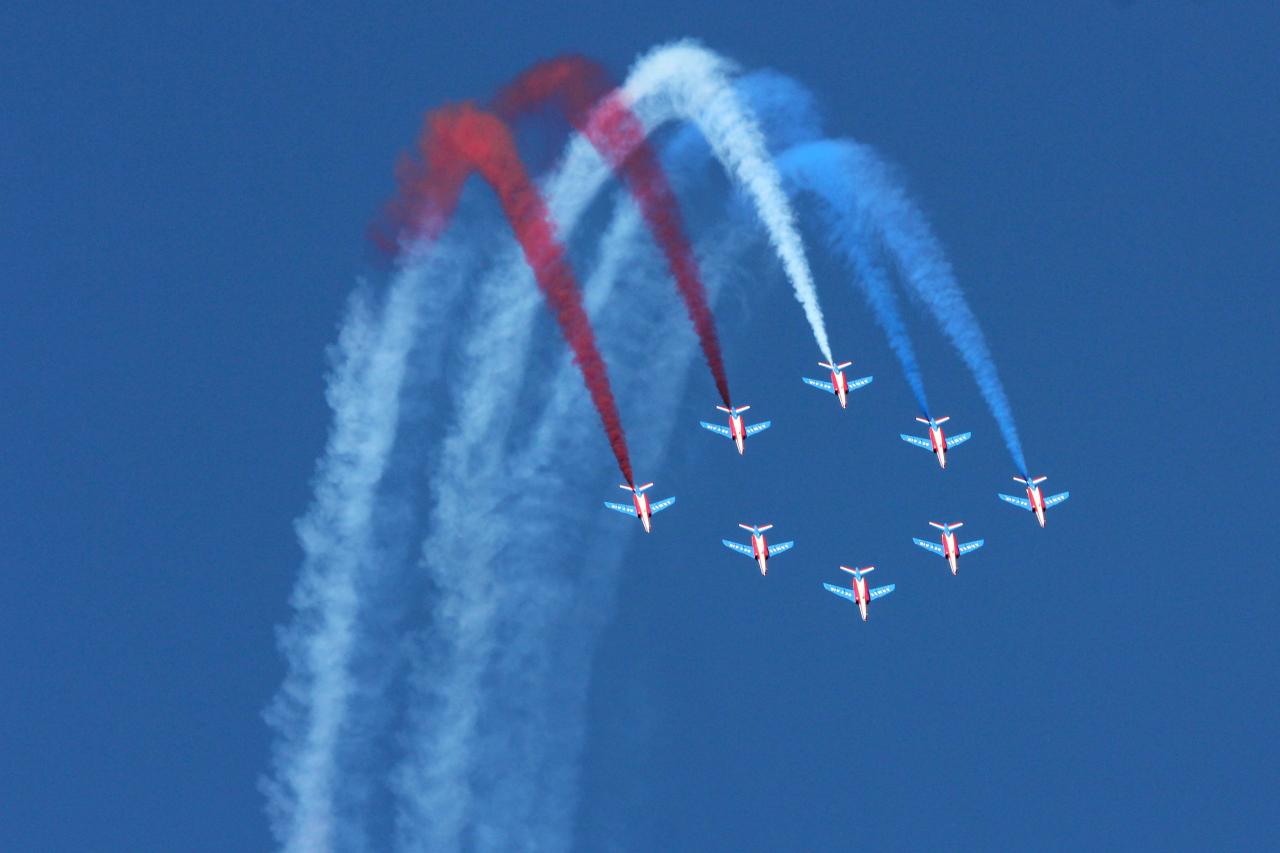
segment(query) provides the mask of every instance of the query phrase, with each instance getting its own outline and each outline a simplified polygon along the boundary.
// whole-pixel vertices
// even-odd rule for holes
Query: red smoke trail
[[[731,406],[728,384],[714,319],[691,247],[685,235],[679,206],[654,150],[647,143],[644,126],[618,95],[605,99],[616,88],[604,67],[583,56],[565,56],[534,65],[501,91],[493,102],[493,112],[509,121],[548,102],[558,108],[575,128],[584,135],[629,187],[657,243],[666,256],[725,407]],[[592,108],[600,104],[593,117]]]
[[[404,220],[414,224],[416,235],[432,242],[444,231],[457,205],[464,182],[473,172],[479,174],[494,190],[530,266],[574,354],[627,484],[634,482],[624,434],[604,363],[598,350],[578,286],[556,237],[549,212],[537,188],[530,182],[505,122],[469,103],[432,111],[419,143],[423,164],[402,161],[399,175],[402,188],[401,200],[393,206],[393,214],[408,214]]]

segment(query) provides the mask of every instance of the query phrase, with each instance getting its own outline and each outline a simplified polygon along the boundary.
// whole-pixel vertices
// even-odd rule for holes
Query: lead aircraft
[[[674,496],[657,502],[651,505],[643,493],[654,485],[650,482],[637,487],[632,485],[625,484],[619,485],[622,489],[632,493],[632,505],[604,501],[605,506],[612,510],[639,518],[644,528],[646,533],[651,532],[651,516],[673,505],[675,501]]]
[[[1029,480],[1022,477],[1013,476],[1014,480],[1024,484],[1026,488],[1027,499],[1001,494],[997,494],[1001,499],[1011,504],[1035,513],[1041,527],[1044,528],[1046,523],[1045,514],[1046,510],[1067,499],[1071,493],[1065,492],[1044,499],[1038,484],[1046,480],[1048,476],[1042,476]]]
[[[843,372],[844,368],[851,366],[852,362],[846,362],[835,364],[820,361],[818,365],[827,368],[831,371],[831,382],[802,377],[803,382],[837,396],[841,409],[847,408],[847,392],[863,387],[873,381],[873,376],[867,376],[849,382]]]
[[[947,437],[940,426],[950,420],[948,416],[937,419],[916,417],[916,421],[928,425],[929,431],[928,438],[905,434],[900,434],[900,438],[909,443],[931,451],[936,455],[942,469],[946,469],[946,452],[950,449],[963,443],[971,437],[972,433],[968,432],[955,436]]]
[[[770,557],[793,548],[794,540],[777,544],[769,544],[764,534],[773,527],[772,523],[760,526],[739,523],[739,527],[750,532],[752,541],[750,546],[729,540],[723,539],[722,544],[732,550],[752,558],[757,561],[762,576],[767,575],[768,568],[767,563]]]
[[[750,409],[750,405],[731,408],[717,405],[717,409],[729,415],[728,427],[701,421],[701,427],[734,441],[740,455],[744,455],[744,443],[745,437],[754,435],[770,427],[772,421],[765,421],[745,427],[740,413]]]
[[[976,550],[984,545],[985,540],[981,539],[958,545],[953,531],[963,526],[963,522],[953,523],[942,523],[930,521],[930,525],[942,531],[941,544],[931,542],[917,538],[912,538],[915,544],[947,559],[954,577],[958,572],[958,557]]]
[[[896,584],[891,584],[874,588],[869,590],[864,576],[874,570],[875,566],[869,566],[865,568],[852,568],[840,566],[840,569],[853,575],[851,588],[846,588],[823,582],[823,587],[830,592],[855,603],[859,610],[863,622],[867,621],[869,601],[877,599],[894,591]]]

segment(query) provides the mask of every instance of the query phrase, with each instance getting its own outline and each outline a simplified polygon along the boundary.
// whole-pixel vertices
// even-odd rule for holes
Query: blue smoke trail
[[[963,295],[945,253],[919,207],[911,199],[886,163],[870,147],[848,140],[812,144],[809,154],[783,155],[783,169],[792,156],[813,167],[808,179],[817,191],[834,196],[856,211],[855,219],[865,230],[865,234],[831,235],[832,243],[846,250],[864,251],[877,241],[892,262],[897,279],[923,303],[969,369],[1000,430],[1015,465],[1026,476],[1027,468],[1012,411],[981,327]],[[766,128],[788,125],[791,118],[806,128],[814,122],[811,97],[792,99],[779,96],[781,75],[749,75],[737,81],[745,98],[754,106]],[[833,186],[855,191],[851,199],[840,200]],[[790,81],[795,91],[804,91],[800,84]],[[890,326],[884,327],[893,342]],[[923,391],[917,393],[923,406]]]

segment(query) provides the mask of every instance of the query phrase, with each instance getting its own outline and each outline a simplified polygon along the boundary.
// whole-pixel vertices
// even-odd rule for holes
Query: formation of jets
[[[945,559],[953,576],[958,575],[959,558],[984,547],[984,538],[958,544],[955,533],[964,523],[928,522],[942,534],[937,542],[915,537],[912,541],[919,547]],[[765,535],[774,525],[738,524],[751,535],[749,544],[722,538],[725,547],[755,561],[762,576],[767,576],[770,558],[793,548],[795,542],[770,543]],[[839,566],[852,577],[850,587],[823,582],[823,588],[855,604],[863,622],[867,621],[869,603],[894,591],[897,585],[891,584],[870,588],[865,578],[875,567],[854,568]],[[941,469],[947,469],[947,451],[971,439],[971,431],[948,437],[942,428],[950,417],[933,418],[926,416],[915,419],[928,427],[928,436],[900,434],[901,440],[932,452],[936,457]],[[716,406],[727,416],[727,425],[699,421],[701,427],[732,441],[741,456],[745,451],[745,439],[769,428],[773,422],[768,420],[749,425],[745,424],[742,416],[751,406]],[[1067,491],[1044,498],[1038,485],[1048,478],[1028,476],[1012,478],[1025,486],[1026,498],[999,494],[1001,500],[1034,514],[1043,529],[1046,511],[1070,497]],[[639,485],[624,484],[619,487],[631,493],[631,504],[604,502],[607,508],[639,519],[646,532],[651,532],[651,516],[675,504],[675,496],[650,504],[645,493],[654,483]],[[818,362],[830,371],[830,381],[801,377],[806,384],[834,395],[843,409],[847,408],[848,393],[872,382],[872,375],[850,380],[843,373],[853,362],[832,363]]]

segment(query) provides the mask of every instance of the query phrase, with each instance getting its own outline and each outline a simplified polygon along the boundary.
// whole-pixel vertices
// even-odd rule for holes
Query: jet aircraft
[[[674,495],[651,505],[644,492],[654,485],[650,482],[637,487],[627,484],[619,485],[622,489],[632,493],[632,505],[604,501],[605,506],[612,510],[639,518],[644,527],[646,533],[651,532],[651,516],[673,505],[675,501]]]
[[[844,369],[850,366],[853,362],[846,362],[835,364],[820,361],[818,365],[830,369],[831,382],[802,377],[803,381],[811,386],[821,389],[836,396],[842,409],[846,408],[848,392],[862,387],[873,381],[873,376],[862,377],[851,382],[844,375]]]
[[[923,548],[947,559],[953,576],[958,574],[958,556],[972,552],[983,546],[985,540],[981,539],[957,545],[956,537],[953,531],[963,526],[963,522],[953,523],[941,523],[930,521],[930,525],[942,531],[941,544],[913,537],[913,543]]]
[[[869,590],[864,576],[874,570],[874,566],[859,569],[840,566],[841,570],[849,573],[853,576],[851,589],[823,582],[823,586],[830,592],[849,600],[856,604],[864,622],[868,620],[868,603],[894,591],[896,584],[891,584],[874,588]]]
[[[768,560],[773,556],[793,548],[794,541],[772,544],[768,543],[764,534],[774,526],[770,524],[760,526],[743,524],[739,523],[739,527],[751,533],[751,545],[746,545],[726,539],[721,541],[727,548],[752,558],[757,562],[762,576],[767,575],[768,567]]]
[[[770,427],[772,421],[765,421],[748,426],[744,426],[741,414],[751,407],[744,406],[729,408],[717,405],[717,409],[729,415],[728,427],[701,421],[701,426],[710,431],[732,440],[736,445],[740,455],[744,454],[744,443],[745,437],[754,435]]]
[[[937,419],[916,417],[918,422],[928,425],[929,434],[927,438],[905,434],[899,434],[902,440],[935,453],[942,469],[946,469],[946,454],[948,450],[965,442],[971,437],[972,433],[968,432],[955,436],[947,437],[940,426],[950,420],[950,416]]]
[[[1027,498],[1016,497],[1003,494],[998,495],[1001,499],[1022,509],[1034,512],[1041,527],[1044,528],[1046,523],[1045,514],[1046,510],[1067,499],[1071,493],[1065,492],[1045,498],[1042,494],[1038,484],[1046,480],[1048,476],[1040,476],[1029,481],[1021,477],[1013,476],[1014,480],[1024,484],[1026,490]]]

